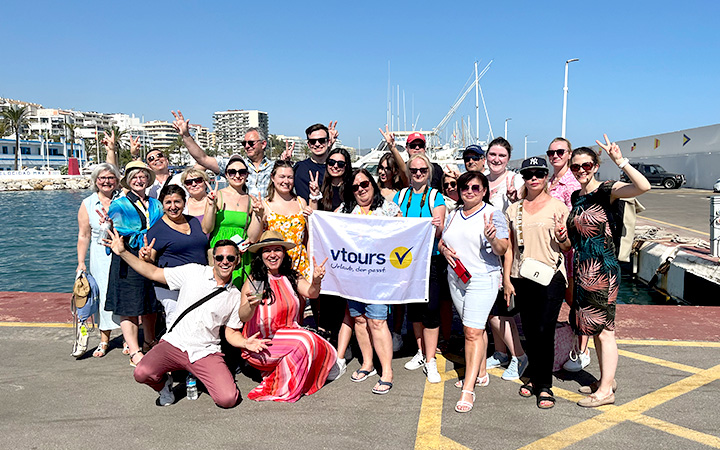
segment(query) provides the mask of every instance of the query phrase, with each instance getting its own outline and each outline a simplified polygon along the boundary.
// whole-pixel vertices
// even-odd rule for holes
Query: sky
[[[499,2],[308,2],[186,2],[56,2],[3,2],[0,97],[39,103],[45,107],[141,115],[147,120],[172,120],[171,110],[180,109],[191,122],[211,127],[213,112],[230,109],[258,109],[268,113],[270,133],[303,136],[306,126],[337,120],[341,139],[345,145],[364,148],[378,145],[386,119],[388,82],[405,93],[405,114],[408,127],[419,114],[417,129],[432,129],[444,118],[470,78],[477,60],[481,68],[493,61],[481,84],[494,137],[503,135],[505,119],[510,118],[507,137],[519,155],[527,135],[529,155],[542,153],[561,130],[565,60],[579,58],[569,66],[567,135],[574,146],[591,145],[605,133],[617,141],[720,123],[720,33],[716,26],[720,2],[708,1]],[[443,136],[463,119],[475,129],[474,91],[459,108]],[[483,141],[490,133],[481,105],[480,136]]]

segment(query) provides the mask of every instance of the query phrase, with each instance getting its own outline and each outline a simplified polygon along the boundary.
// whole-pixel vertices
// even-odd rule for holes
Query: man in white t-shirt
[[[269,340],[256,338],[257,334],[246,339],[240,331],[242,324],[239,319],[238,310],[241,300],[241,293],[232,283],[232,273],[239,262],[239,251],[236,244],[229,240],[218,241],[213,249],[214,267],[192,264],[169,268],[159,268],[141,260],[126,250],[122,239],[114,229],[109,247],[138,273],[149,279],[169,286],[171,290],[179,290],[177,310],[180,314],[168,333],[140,360],[134,372],[136,382],[147,384],[161,395],[155,404],[166,407],[176,401],[172,389],[172,377],[166,374],[175,370],[187,370],[197,377],[205,386],[213,400],[220,407],[231,408],[239,402],[240,396],[234,379],[223,359],[220,346],[220,327],[225,325],[225,336],[229,344],[255,352],[266,350]],[[194,305],[211,294],[216,294],[195,308]]]

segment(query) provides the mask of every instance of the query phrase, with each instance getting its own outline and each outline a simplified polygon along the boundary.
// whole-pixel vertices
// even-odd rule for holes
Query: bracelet
[[[618,164],[618,168],[622,170],[629,162],[629,160],[628,158],[624,158],[621,162],[622,163]]]
[[[317,201],[322,199],[323,197],[323,195],[322,194],[318,194],[316,195],[310,194],[309,196],[310,200],[312,200]]]

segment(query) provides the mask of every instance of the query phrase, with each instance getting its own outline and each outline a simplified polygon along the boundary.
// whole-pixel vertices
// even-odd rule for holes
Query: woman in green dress
[[[261,199],[257,199],[250,196],[247,191],[246,184],[248,173],[248,168],[242,157],[237,154],[230,158],[225,172],[225,176],[228,182],[228,186],[218,191],[217,187],[207,196],[208,202],[202,223],[203,231],[210,232],[210,248],[214,247],[215,243],[221,240],[230,239],[237,242],[242,253],[252,243],[258,240],[262,231],[262,208]],[[241,288],[247,273],[249,273],[251,259],[250,254],[245,252],[242,257],[241,263],[233,273],[233,284]]]

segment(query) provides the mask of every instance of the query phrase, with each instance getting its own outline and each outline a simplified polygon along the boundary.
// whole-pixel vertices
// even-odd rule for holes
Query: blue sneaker
[[[511,359],[507,369],[503,372],[502,379],[505,380],[516,380],[520,378],[529,364],[528,359],[526,354],[520,357],[515,357],[514,355]]]
[[[493,355],[486,360],[486,368],[488,369],[502,366],[506,366],[509,362],[509,358],[507,354],[495,351]]]

